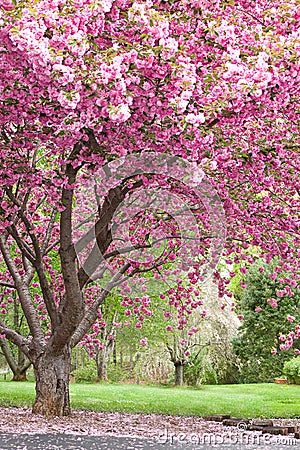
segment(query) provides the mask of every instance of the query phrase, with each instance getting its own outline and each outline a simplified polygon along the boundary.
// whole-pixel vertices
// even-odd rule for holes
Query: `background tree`
[[[139,372],[142,376],[142,367],[146,366],[144,372],[148,374],[153,373],[151,358],[151,353],[161,369],[159,373],[168,374],[170,364],[166,360],[171,361],[173,365],[174,379],[175,385],[181,385],[186,381],[195,385],[205,380],[205,373],[209,371],[214,374],[215,381],[236,381],[237,368],[231,346],[231,339],[236,334],[239,323],[230,298],[225,301],[226,307],[222,308],[218,300],[217,287],[211,282],[207,282],[199,288],[185,285],[182,280],[178,280],[177,289],[172,289],[152,300],[153,315],[145,319],[139,334],[141,343],[147,348],[145,356],[141,351],[139,367]],[[191,303],[197,303],[197,308],[186,308],[180,309],[177,303],[184,305],[183,299],[188,289],[192,294]],[[132,328],[128,327],[127,332],[131,335]],[[164,304],[167,299],[168,307]],[[136,341],[140,340],[136,337]]]
[[[242,313],[244,317],[239,330],[239,336],[233,340],[234,350],[240,361],[240,374],[242,382],[273,382],[275,377],[282,375],[282,371],[285,361],[289,360],[293,354],[298,352],[297,342],[290,348],[282,352],[278,351],[280,346],[284,347],[289,337],[290,323],[294,321],[298,322],[300,318],[300,294],[299,289],[292,289],[288,294],[281,289],[291,274],[281,270],[276,261],[266,264],[259,260],[250,268],[246,278],[247,287],[243,292],[243,296],[240,303]]]

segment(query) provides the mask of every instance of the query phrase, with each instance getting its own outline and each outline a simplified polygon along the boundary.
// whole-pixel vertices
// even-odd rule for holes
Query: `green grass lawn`
[[[99,384],[70,384],[72,409],[114,412],[149,413],[157,413],[175,415],[190,415],[205,416],[211,414],[229,414],[236,417],[252,418],[257,417],[273,418],[278,417],[284,417],[289,418],[300,417],[300,386],[290,385],[262,384],[234,385],[207,385],[196,388],[190,388],[184,387],[180,388],[137,385]],[[34,383],[0,382],[0,406],[31,406],[34,399]]]

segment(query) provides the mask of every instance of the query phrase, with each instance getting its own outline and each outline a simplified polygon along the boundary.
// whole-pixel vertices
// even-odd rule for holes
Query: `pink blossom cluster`
[[[39,322],[52,324],[51,309],[58,310],[66,298],[67,284],[60,267],[60,218],[65,214],[62,191],[71,192],[81,208],[74,207],[73,240],[81,237],[75,223],[85,223],[92,210],[89,193],[76,193],[95,172],[95,168],[122,157],[124,166],[130,155],[151,152],[181,157],[201,169],[220,198],[226,214],[226,219],[227,239],[221,254],[245,275],[256,257],[251,256],[251,249],[268,263],[278,257],[278,266],[269,277],[282,285],[267,302],[274,309],[282,297],[291,297],[299,284],[300,255],[299,220],[299,99],[300,89],[299,40],[300,4],[292,0],[272,2],[272,9],[266,0],[226,2],[191,1],[165,2],[122,0],[76,0],[72,3],[62,0],[40,0],[15,3],[5,0],[0,7],[0,109],[1,140],[0,151],[0,199],[1,262],[6,268],[0,275],[2,284],[0,310],[4,320],[14,303],[20,301],[20,292],[15,295],[14,276],[24,284],[30,279],[30,306],[25,314],[33,307]],[[140,274],[152,270],[153,279],[179,277],[178,282],[159,296],[165,302],[166,320],[170,320],[169,311],[176,310],[177,328],[181,330],[188,325],[188,318],[197,307],[204,318],[207,313],[196,287],[203,281],[204,271],[219,244],[207,204],[196,198],[191,186],[172,179],[175,169],[165,176],[150,176],[141,172],[120,181],[125,203],[143,196],[152,188],[175,195],[177,210],[182,202],[192,210],[201,238],[196,246],[190,234],[185,243],[186,262],[181,262],[182,243],[179,234],[178,217],[170,217],[167,211],[144,209],[143,214],[134,214],[134,205],[126,216],[112,214],[108,226],[118,230],[104,252],[109,273],[116,273],[127,261],[123,253],[118,251],[120,242],[125,242],[122,223],[129,221],[127,242],[136,247],[149,246],[151,233],[153,246],[159,252],[159,238],[164,237],[168,244],[158,256],[154,253],[147,259],[131,257],[126,280],[120,288],[125,315],[141,329],[145,320],[152,317],[151,300],[146,294],[148,280]],[[103,287],[86,280],[80,284],[86,315],[103,293]],[[107,331],[100,309],[93,329],[82,341],[93,355],[93,349],[102,347],[98,335]],[[217,284],[220,298],[233,297],[228,287],[236,272],[231,268],[229,274],[214,268],[213,280]],[[107,205],[111,189],[103,182],[96,192],[100,206]],[[134,279],[146,296],[133,296],[129,279]],[[288,349],[299,336],[296,327],[294,336],[290,333],[281,346]],[[83,264],[78,257],[78,279],[83,280]],[[40,333],[50,337],[53,329],[47,325]],[[67,177],[66,166],[74,169],[74,177]],[[103,342],[111,340],[114,332],[108,332]],[[185,229],[189,229],[190,220],[184,215]],[[280,276],[281,271],[291,272],[289,277]],[[4,254],[6,244],[12,257]],[[87,253],[94,247],[89,242]],[[286,319],[293,324],[293,315]],[[167,324],[168,332],[174,325]]]

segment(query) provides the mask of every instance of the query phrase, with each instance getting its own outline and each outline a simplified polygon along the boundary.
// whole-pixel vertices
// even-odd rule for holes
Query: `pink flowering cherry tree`
[[[114,288],[126,299],[143,298],[142,292],[152,290],[144,275],[150,271],[163,292],[184,272],[192,286],[200,282],[214,270],[220,297],[227,295],[228,277],[216,269],[221,252],[228,264],[252,263],[246,248],[253,245],[267,261],[277,255],[284,269],[293,271],[295,284],[299,279],[299,59],[299,31],[300,5],[293,0],[268,2],[264,0],[228,2],[187,1],[75,0],[4,0],[0,6],[0,159],[0,248],[5,280],[15,290],[29,328],[28,335],[22,335],[7,323],[5,311],[10,307],[8,293],[4,288],[0,333],[19,347],[33,364],[36,378],[36,399],[33,406],[34,413],[62,415],[70,414],[69,388],[70,352],[83,339],[97,319],[99,307]],[[90,197],[84,195],[84,187],[92,181],[97,202],[92,219]],[[130,171],[133,156],[142,157],[143,165]],[[153,155],[165,156],[165,164],[158,163]],[[220,198],[226,214],[226,224],[222,214]],[[176,157],[187,162],[178,166]],[[97,170],[104,176],[99,184]],[[228,238],[223,250],[225,228]],[[114,182],[106,183],[112,173]]]

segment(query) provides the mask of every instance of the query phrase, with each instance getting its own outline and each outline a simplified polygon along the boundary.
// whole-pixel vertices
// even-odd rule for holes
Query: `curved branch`
[[[26,355],[29,360],[30,358],[30,354],[29,349],[30,341],[22,336],[20,334],[6,326],[4,322],[0,319],[0,333],[5,335],[6,339],[10,340],[12,342],[20,348],[22,352]]]
[[[4,236],[0,236],[0,248],[7,267],[14,281],[25,316],[32,335],[38,342],[42,347],[45,343],[44,335],[37,317],[35,309],[33,305],[30,292],[28,286],[26,286],[21,276],[20,275],[12,257],[6,242]]]

